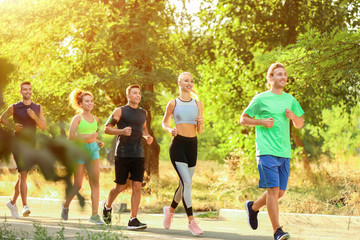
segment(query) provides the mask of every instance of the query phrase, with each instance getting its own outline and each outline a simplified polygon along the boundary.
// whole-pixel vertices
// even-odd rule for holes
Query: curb
[[[285,213],[280,213],[280,223],[284,225],[299,225],[310,226],[314,228],[335,228],[345,230],[353,230],[360,229],[360,217],[354,216],[341,216],[333,215],[311,214]],[[247,222],[248,220],[247,214],[245,210],[223,209],[219,209],[219,218],[223,220],[230,220],[243,221]],[[258,217],[259,222],[270,225],[270,221],[267,212],[259,212]]]
[[[27,199],[30,207],[36,209],[36,206],[33,207],[33,205],[39,205],[40,207],[45,205],[55,208],[61,209],[61,205],[64,201],[65,200],[58,199],[42,198],[38,198],[28,197]],[[127,204],[125,203],[114,202],[112,205],[113,210],[113,214],[114,213],[130,212],[130,209],[127,208]],[[0,196],[0,202],[7,202],[11,197],[12,196]],[[86,200],[85,199],[84,204],[85,202],[84,209],[91,208],[91,202],[90,200]],[[80,206],[79,200],[75,199],[71,201],[72,205],[76,204],[76,205]],[[99,201],[99,209],[102,209],[102,201]],[[21,200],[21,197],[19,197],[18,202],[20,198]],[[21,204],[17,205],[20,206]]]

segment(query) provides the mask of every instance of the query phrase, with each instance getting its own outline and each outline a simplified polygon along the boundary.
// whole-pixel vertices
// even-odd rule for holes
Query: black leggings
[[[197,157],[197,137],[186,137],[178,135],[174,137],[170,145],[170,155],[171,161],[180,179],[179,186],[176,191],[172,202],[171,207],[175,209],[178,205],[181,200],[182,199],[186,212],[188,216],[193,216],[191,195],[192,179],[195,169]]]

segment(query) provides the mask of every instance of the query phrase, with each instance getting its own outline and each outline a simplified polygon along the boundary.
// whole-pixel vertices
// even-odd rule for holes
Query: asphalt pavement
[[[114,220],[111,226],[98,226],[88,221],[90,216],[91,210],[90,203],[86,202],[85,207],[81,208],[75,199],[70,206],[69,221],[62,221],[60,217],[61,207],[61,200],[28,198],[28,203],[32,212],[29,217],[21,217],[17,219],[11,217],[10,212],[5,205],[10,197],[0,197],[0,225],[7,224],[7,229],[15,229],[19,234],[23,233],[27,233],[29,239],[33,238],[33,233],[35,229],[34,224],[40,223],[41,227],[46,227],[48,233],[55,236],[64,228],[63,232],[67,239],[77,239],[81,235],[85,239],[92,234],[100,234],[103,236],[110,234],[121,236],[131,239],[151,240],[158,239],[206,239],[211,240],[215,239],[232,240],[269,240],[273,239],[271,225],[268,216],[266,212],[260,212],[258,216],[259,222],[259,228],[255,231],[248,226],[246,214],[245,210],[225,209],[220,209],[218,218],[214,219],[196,218],[204,233],[201,237],[193,237],[187,228],[187,219],[185,213],[175,213],[172,223],[171,229],[167,230],[162,227],[163,214],[145,214],[139,213],[138,217],[140,221],[145,223],[149,226],[146,230],[138,231],[125,230],[129,219],[129,212],[114,214]],[[280,223],[284,226],[284,230],[290,232],[291,239],[308,240],[322,239],[360,239],[360,217],[348,216],[336,216],[304,214],[281,214],[280,219]],[[19,213],[21,210],[21,198],[18,201]]]

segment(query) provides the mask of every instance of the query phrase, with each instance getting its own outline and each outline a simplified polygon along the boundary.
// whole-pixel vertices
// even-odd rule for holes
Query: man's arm
[[[13,106],[14,105],[10,105],[7,110],[2,113],[0,117],[0,122],[4,125],[15,130],[16,132],[20,132],[23,128],[23,125],[18,123],[14,123],[8,120],[11,116],[13,116],[14,111]]]
[[[293,124],[295,128],[302,128],[304,124],[304,120],[303,116],[297,117],[299,116],[295,116],[297,115],[293,113],[294,112],[289,109],[286,109],[285,114],[288,119],[291,119]]]
[[[147,127],[147,123],[145,120],[143,127],[143,137],[147,140],[147,144],[149,144],[149,145],[153,142],[153,138],[149,133]],[[147,113],[146,111],[146,115],[147,117]]]
[[[267,128],[272,128],[274,124],[274,118],[260,119],[256,119],[252,118],[247,114],[244,112],[241,116],[240,120],[240,124],[246,126],[254,127],[255,126],[263,126]]]
[[[13,114],[13,105],[11,105],[1,114],[0,118],[0,122],[4,125],[8,127],[12,127],[10,122],[8,120]]]
[[[118,109],[115,109],[111,117],[112,119],[106,125],[104,131],[105,134],[112,135],[121,135],[130,136],[131,134],[131,127],[126,127],[123,129],[119,129],[115,128],[116,125],[119,120],[120,120],[122,112],[121,108],[116,108]]]
[[[34,120],[39,128],[44,131],[46,128],[46,121],[43,115],[43,110],[41,106],[40,107],[39,116],[37,116],[33,110],[29,108],[28,110],[27,108],[27,112],[30,117]]]

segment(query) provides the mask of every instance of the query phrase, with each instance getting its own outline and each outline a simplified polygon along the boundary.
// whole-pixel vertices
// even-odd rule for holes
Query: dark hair
[[[131,89],[136,88],[138,88],[140,91],[141,89],[139,85],[131,85],[127,87],[126,90],[126,94],[128,95],[129,94]]]
[[[31,83],[27,81],[25,81],[21,83],[20,86],[20,90],[21,90],[23,85],[30,85],[31,87]]]

